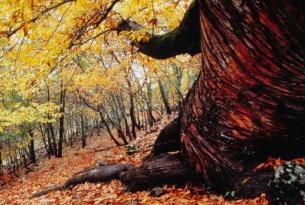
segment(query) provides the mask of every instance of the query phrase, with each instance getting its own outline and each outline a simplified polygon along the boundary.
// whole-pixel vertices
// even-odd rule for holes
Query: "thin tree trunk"
[[[116,139],[112,133],[110,128],[104,117],[102,112],[99,112],[102,123],[104,124],[108,133],[110,137],[118,147],[119,146],[122,144],[117,140]]]
[[[98,119],[96,119],[95,122],[96,132],[97,136],[100,136],[100,130],[101,126],[100,128],[100,123]]]
[[[48,141],[48,138],[46,138],[44,129],[42,125],[40,123],[39,127],[43,142],[45,150],[46,150],[49,160],[51,158],[50,147],[51,147],[50,145],[50,141]]]
[[[187,80],[188,84],[187,82],[188,87],[187,85],[188,90],[190,90],[194,83],[197,77],[197,74],[192,72],[191,70],[186,70],[187,74]]]
[[[153,115],[152,100],[152,90],[151,86],[152,86],[150,81],[148,82],[147,83],[147,102],[148,114],[147,112],[148,116],[148,121],[151,128],[155,122],[155,119]]]
[[[56,155],[57,153],[57,146],[55,134],[53,126],[49,121],[47,124],[48,136],[48,140],[50,144],[49,143],[50,148],[49,148],[51,156],[52,155]],[[47,87],[47,101],[50,102],[51,102],[50,90],[48,86]],[[52,119],[51,118],[49,114],[48,115],[48,120]]]
[[[67,130],[68,134],[67,134],[69,137],[69,144],[72,149],[73,147],[73,133],[74,135],[73,126],[73,119],[72,117],[69,121],[69,125]]]
[[[59,133],[58,146],[57,153],[56,157],[57,157],[61,158],[63,155],[62,151],[63,147],[63,143],[65,131],[64,129],[65,113],[65,91],[63,87],[62,86],[60,93],[60,111],[62,114],[62,115],[59,120]]]
[[[1,148],[2,148],[0,144],[0,180],[3,181],[4,173],[3,162]]]
[[[31,137],[29,145],[28,149],[29,147],[29,153],[30,159],[32,163],[36,164],[37,160],[36,158],[35,147],[34,134],[32,130],[29,132],[30,137]]]
[[[181,68],[179,68],[174,62],[172,65],[172,68],[175,74],[175,87],[178,98],[178,106],[179,112],[182,108],[183,98],[183,94],[181,89],[182,79],[182,73]]]
[[[137,124],[138,126],[137,127],[139,131],[142,127],[141,119],[140,118],[140,114],[139,107],[137,103],[135,103],[137,120]]]
[[[113,121],[107,112],[107,111],[102,105],[101,107],[104,111],[105,115],[106,113],[107,119],[108,120],[109,120],[116,129],[118,134],[118,136],[121,140],[122,138],[122,140],[125,145],[128,144],[128,143],[125,136],[123,131],[122,130],[120,123],[117,123]]]
[[[50,123],[48,123],[48,131],[50,135],[51,139],[51,143],[50,141],[52,148],[53,151],[52,154],[55,155],[57,154],[57,141],[56,139],[53,125]]]
[[[132,128],[131,131],[132,134],[134,139],[136,139],[137,135],[136,134],[136,128],[140,129],[138,124],[137,123],[135,114],[135,110],[134,95],[133,97],[132,93],[129,93],[130,105],[130,112],[131,128]]]
[[[129,125],[128,122],[126,115],[125,106],[124,107],[123,96],[121,92],[120,97],[117,97],[118,105],[119,103],[119,109],[120,107],[122,117],[124,121],[126,134],[129,138],[130,142],[133,138],[133,137],[130,131]]]
[[[159,78],[158,83],[159,87],[163,103],[165,107],[166,111],[166,113],[170,115],[171,114],[171,110],[168,99],[168,95],[165,87],[160,79]]]
[[[111,108],[111,112],[110,113],[112,118],[110,118],[110,115],[108,115],[111,120],[115,125],[118,129],[123,130],[122,127],[122,117],[120,112],[119,111],[120,109],[114,96],[111,93],[112,102],[108,101],[109,107]],[[116,121],[115,119],[116,117]]]
[[[86,140],[85,126],[84,122],[85,124],[84,119],[83,112],[82,110],[80,115],[81,117],[81,134],[82,144],[82,148],[85,148],[87,143]]]
[[[127,79],[128,91],[129,99],[130,103],[130,107],[129,111],[131,123],[131,132],[134,139],[136,139],[137,135],[136,137],[136,127],[139,131],[140,127],[136,120],[135,112],[135,108],[134,95],[132,91],[132,88],[131,83],[129,79]]]

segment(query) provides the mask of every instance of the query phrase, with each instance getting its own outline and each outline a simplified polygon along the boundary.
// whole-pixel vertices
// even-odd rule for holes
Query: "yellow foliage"
[[[111,4],[112,0],[80,0],[74,1],[64,0],[0,0],[0,105],[0,133],[10,132],[19,133],[21,126],[31,124],[53,122],[64,113],[59,113],[59,104],[57,99],[61,90],[66,90],[71,100],[67,102],[69,106],[76,101],[79,94],[83,95],[94,104],[101,104],[111,93],[127,93],[127,79],[132,78],[133,84],[130,90],[136,90],[145,83],[147,77],[162,76],[160,68],[169,67],[171,60],[161,62],[153,60],[136,53],[133,47],[129,44],[128,40],[148,41],[147,33],[161,34],[176,27],[181,20],[188,6],[191,1],[139,0],[128,0],[120,1],[108,14],[106,18],[99,22],[100,18]],[[122,32],[119,37],[114,30],[121,19],[131,19],[144,27],[140,30],[135,32]],[[71,49],[71,44],[73,37],[82,31],[86,31],[79,36]],[[54,99],[47,99],[46,88],[50,89]],[[86,110],[87,115],[93,114]]]

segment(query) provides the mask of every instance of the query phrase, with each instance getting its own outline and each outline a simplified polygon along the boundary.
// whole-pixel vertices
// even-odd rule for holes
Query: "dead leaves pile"
[[[103,147],[113,147],[112,141],[108,138],[107,134],[103,134],[103,137],[99,136],[91,137],[88,143],[89,145],[86,149],[66,148],[64,158],[60,159],[54,158],[41,162],[35,171],[23,176],[1,188],[0,189],[0,205],[13,204],[65,204],[69,205],[86,204],[128,205],[142,205],[146,204],[153,205],[161,204],[176,205],[212,205],[216,204],[223,205],[261,205],[268,204],[264,195],[251,200],[243,200],[227,201],[221,196],[213,195],[208,193],[197,192],[196,189],[179,188],[164,186],[165,194],[158,198],[149,196],[149,192],[126,193],[121,182],[114,180],[110,183],[101,183],[95,184],[87,183],[79,185],[70,190],[53,192],[39,198],[29,199],[32,194],[48,186],[62,183],[68,178],[76,173],[100,163],[119,163],[121,162],[130,163],[137,166],[141,164],[142,159],[148,154],[157,135],[161,128],[173,118],[167,118],[155,126],[156,131],[148,134],[143,131],[139,132],[137,140],[131,144],[137,148],[138,152],[130,156],[126,156],[126,147],[116,147],[100,152],[94,152],[93,150]]]

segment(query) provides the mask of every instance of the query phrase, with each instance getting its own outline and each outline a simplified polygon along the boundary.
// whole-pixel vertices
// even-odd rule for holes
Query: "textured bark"
[[[126,185],[128,190],[131,191],[144,190],[162,184],[177,184],[185,182],[193,178],[192,172],[190,172],[189,166],[182,161],[184,161],[181,157],[180,152],[175,154],[162,154],[144,162],[140,167],[135,167],[122,174],[120,177],[121,181]]]
[[[259,1],[250,0],[241,2],[231,0],[221,1],[217,0],[211,1],[202,0],[197,2],[200,12],[200,17],[202,60],[202,69],[199,77],[184,103],[181,122],[181,139],[184,153],[194,169],[204,177],[206,181],[219,190],[225,190],[232,186],[236,181],[233,176],[237,175],[269,155],[281,156],[287,158],[296,155],[304,155],[305,133],[304,121],[305,117],[305,47],[304,16],[305,2],[283,0]]]
[[[155,142],[150,156],[154,156],[159,154],[173,151],[177,151],[180,150],[181,145],[180,140],[180,120],[179,118],[174,120],[162,129],[159,134]]]
[[[305,136],[305,37],[305,2],[293,0],[275,0],[265,1],[248,0],[244,1],[226,0],[196,0],[177,29],[162,36],[152,38],[147,44],[141,42],[139,51],[156,58],[166,58],[170,56],[188,52],[187,48],[181,49],[181,40],[177,38],[176,31],[183,31],[183,36],[197,33],[196,29],[201,32],[200,41],[196,38],[186,41],[190,48],[200,43],[202,59],[202,68],[198,78],[186,98],[182,109],[181,126],[181,140],[183,153],[197,173],[203,176],[206,182],[221,191],[229,190],[236,182],[235,176],[247,171],[256,164],[263,161],[268,155],[290,158],[300,155],[304,156]],[[170,50],[167,54],[161,50]]]
[[[197,78],[197,73],[193,72],[195,71],[190,70],[186,70],[187,76],[187,90],[190,90]]]

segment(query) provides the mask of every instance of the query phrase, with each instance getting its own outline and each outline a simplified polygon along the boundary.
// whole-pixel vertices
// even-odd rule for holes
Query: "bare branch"
[[[112,10],[117,3],[121,1],[122,0],[113,0],[111,4],[105,9],[98,9],[92,16],[92,18],[88,18],[87,22],[86,22],[79,27],[74,30],[73,34],[69,48],[71,48],[76,45],[78,45],[82,44],[77,42],[82,38],[82,36],[85,34],[97,28],[108,16],[108,15]],[[89,41],[84,41],[87,42]]]

